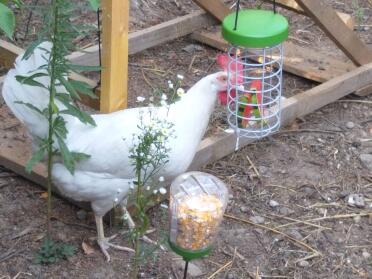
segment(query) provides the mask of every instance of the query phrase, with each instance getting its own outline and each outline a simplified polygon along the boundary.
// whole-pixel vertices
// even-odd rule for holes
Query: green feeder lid
[[[227,41],[236,46],[240,46],[252,48],[259,48],[270,47],[281,43],[288,38],[288,20],[283,16],[268,10],[243,10],[239,12],[237,25],[237,29],[234,31],[236,15],[235,12],[225,17],[222,26],[222,35]]]

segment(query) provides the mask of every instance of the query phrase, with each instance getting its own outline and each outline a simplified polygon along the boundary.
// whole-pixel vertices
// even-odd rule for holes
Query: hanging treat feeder
[[[288,37],[288,23],[285,17],[276,13],[275,2],[273,11],[267,10],[240,10],[239,0],[237,1],[237,11],[229,15],[224,19],[222,27],[222,35],[232,46],[228,52],[229,61],[228,66],[228,100],[227,104],[228,122],[231,128],[235,130],[238,139],[242,137],[251,138],[262,138],[280,129],[280,123],[282,80],[283,50],[282,42]]]
[[[178,177],[173,181],[170,191],[170,229],[169,244],[173,251],[182,256],[186,263],[185,272],[186,277],[188,262],[194,259],[208,255],[212,248],[213,242],[224,214],[228,200],[228,191],[226,185],[219,179],[209,174],[200,172],[189,172]]]

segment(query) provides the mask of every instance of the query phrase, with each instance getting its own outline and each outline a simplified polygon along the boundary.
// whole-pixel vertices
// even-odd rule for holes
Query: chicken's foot
[[[114,235],[110,237],[106,238],[104,235],[104,230],[102,218],[103,217],[95,216],[97,228],[97,232],[98,236],[97,238],[97,242],[101,250],[105,256],[107,261],[109,262],[110,260],[110,256],[107,250],[111,247],[112,248],[117,249],[123,251],[131,252],[135,252],[133,249],[125,247],[110,243],[110,240],[114,239],[117,235]]]

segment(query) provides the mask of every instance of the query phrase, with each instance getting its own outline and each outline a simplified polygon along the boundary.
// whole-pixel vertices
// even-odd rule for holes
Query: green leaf
[[[63,103],[66,107],[66,110],[63,110],[59,112],[62,114],[66,114],[71,115],[78,118],[82,123],[87,124],[87,123],[93,126],[96,126],[96,124],[93,118],[88,114],[82,111],[81,111],[76,107],[67,102],[63,102]]]
[[[93,99],[98,99],[98,98],[93,91],[93,88],[89,85],[86,83],[81,81],[71,80],[70,79],[70,84],[81,94],[86,95],[92,98]]]
[[[72,175],[74,174],[75,164],[74,158],[63,140],[63,139],[57,136],[57,139],[60,153],[62,157],[64,165],[69,171]]]
[[[100,0],[88,0],[88,2],[89,2],[91,6],[94,11],[98,11],[98,10],[100,6]]]
[[[73,64],[67,64],[66,66],[71,70],[78,73],[83,72],[89,72],[100,71],[101,69],[101,67],[99,66],[89,66]]]
[[[72,156],[73,156],[75,162],[78,162],[89,159],[91,156],[87,154],[83,153],[76,152],[72,152]]]
[[[59,76],[58,79],[66,89],[71,95],[72,97],[76,99],[81,100],[81,99],[78,93],[73,86],[70,81],[66,80],[63,76]]]
[[[24,60],[28,59],[33,53],[35,49],[39,46],[42,41],[42,40],[38,39],[40,40],[37,40],[31,43],[27,48],[22,58]]]
[[[27,162],[26,167],[26,172],[31,173],[32,169],[34,165],[42,160],[43,160],[44,156],[45,156],[46,150],[45,146],[43,146],[32,155],[31,159]]]
[[[48,76],[47,74],[43,73],[37,73],[30,76],[22,76],[18,75],[16,76],[16,80],[21,83],[24,84],[31,86],[41,87],[47,89],[43,84],[35,80],[35,78],[46,76]]]
[[[71,100],[71,96],[69,94],[65,93],[56,93],[55,95],[56,99],[57,99],[62,102],[65,103],[65,102],[69,103]]]
[[[66,127],[66,123],[64,119],[60,116],[59,116],[54,120],[53,125],[54,133],[59,137],[63,139],[67,139],[66,138],[68,131]]]
[[[7,6],[2,3],[0,3],[0,29],[5,32],[6,35],[11,39],[14,32],[15,26],[15,17],[13,11],[7,7]]]
[[[25,103],[20,101],[17,101],[14,103],[24,105],[28,107],[30,109],[35,111],[44,116],[43,110],[42,112],[40,109],[33,105],[29,103]]]

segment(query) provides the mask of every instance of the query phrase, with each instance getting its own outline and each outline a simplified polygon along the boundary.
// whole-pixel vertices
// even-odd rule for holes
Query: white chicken
[[[96,123],[96,127],[85,125],[75,118],[70,116],[64,116],[68,133],[66,143],[69,149],[74,152],[80,152],[91,155],[89,159],[76,163],[74,175],[72,175],[58,159],[53,164],[53,183],[64,195],[78,201],[86,201],[90,202],[95,215],[98,235],[97,241],[106,258],[111,260],[107,251],[109,247],[125,250],[125,247],[118,246],[108,242],[112,239],[104,236],[102,217],[113,207],[114,199],[123,200],[127,197],[133,184],[135,174],[129,158],[129,151],[133,146],[132,135],[140,132],[138,128],[140,111],[145,111],[150,109],[148,107],[128,109],[108,114],[97,114],[92,116]],[[227,86],[226,72],[219,72],[205,77],[198,82],[177,102],[167,108],[163,107],[151,108],[152,113],[159,119],[165,119],[174,124],[175,138],[170,138],[169,147],[169,161],[158,174],[169,180],[187,170],[197,150],[199,144],[205,132],[217,98],[217,92],[225,90]],[[44,64],[47,56],[45,49],[51,49],[51,44],[44,41],[27,60],[22,60],[22,56],[17,58],[14,69],[10,70],[5,79],[2,93],[6,103],[16,116],[26,127],[35,144],[38,138],[45,138],[48,130],[47,121],[36,112],[23,105],[15,102],[30,103],[41,110],[47,107],[48,99],[48,91],[42,88],[25,85],[18,82],[15,77],[19,75],[28,75]],[[38,81],[46,85],[50,82],[49,77],[41,77]],[[62,103],[56,104],[62,108]]]

